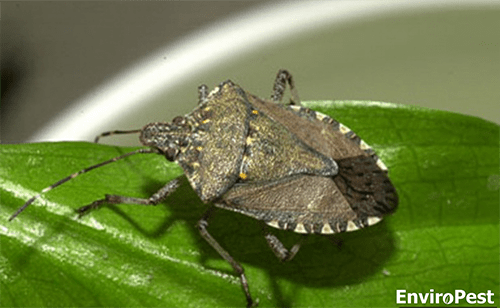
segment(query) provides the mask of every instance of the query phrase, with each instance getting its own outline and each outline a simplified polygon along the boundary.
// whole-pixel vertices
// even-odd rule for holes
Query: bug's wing
[[[338,170],[337,164],[333,159],[322,154],[302,141],[292,132],[282,124],[272,119],[266,114],[254,108],[250,117],[248,137],[246,139],[245,151],[241,168],[241,172],[244,176],[245,182],[260,181],[269,181],[276,180],[296,174],[309,174],[325,176],[332,176],[337,174]]]
[[[257,107],[265,112],[276,122],[281,124],[294,133],[296,137],[309,146],[326,156],[334,159],[338,166],[338,174],[330,178],[333,184],[314,178],[312,182],[319,181],[323,183],[323,193],[327,196],[337,196],[333,204],[328,205],[334,208],[330,209],[320,201],[326,212],[335,211],[339,202],[346,202],[356,215],[352,223],[343,218],[338,228],[332,227],[331,223],[336,224],[335,219],[326,226],[325,230],[347,230],[372,224],[385,215],[394,212],[398,204],[398,195],[387,175],[389,170],[376,154],[373,149],[348,128],[334,119],[313,110],[304,107],[292,106],[285,107],[262,100],[250,94],[249,99],[252,105]],[[297,188],[296,193],[303,193],[308,197],[299,203],[289,202],[296,208],[303,208],[305,204],[309,204],[307,198],[315,197],[306,190],[314,188],[307,186],[307,182],[299,182],[303,189]],[[282,193],[292,193],[291,188],[285,188]],[[241,200],[233,204],[243,205]],[[281,184],[275,183],[274,185],[288,185],[294,181],[287,184]],[[227,194],[236,193],[235,189]],[[252,200],[247,200],[248,204],[252,204]],[[314,220],[303,222],[307,224]],[[298,229],[302,230],[300,224]]]
[[[318,152],[337,161],[339,159],[363,155],[369,156],[373,154],[373,150],[349,129],[340,123],[328,116],[305,107],[295,106],[285,106],[261,99],[253,95],[249,95],[249,100],[252,105],[260,109],[274,121],[282,125],[304,143]]]
[[[345,174],[339,174],[335,178],[310,175],[299,175],[272,182],[264,183],[238,184],[225,194],[221,200],[216,206],[241,213],[264,221],[271,226],[282,229],[291,230],[300,233],[317,233],[328,234],[356,230],[374,224],[387,214],[392,212],[395,208],[393,201],[389,199],[394,197],[394,191],[387,193],[377,190],[366,189],[358,179],[364,177],[349,173]],[[386,175],[382,173],[370,179],[381,185],[386,181]],[[362,194],[363,198],[351,198],[345,193]]]

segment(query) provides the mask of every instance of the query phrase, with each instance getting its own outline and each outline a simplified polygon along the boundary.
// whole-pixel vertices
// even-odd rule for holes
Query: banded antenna
[[[22,212],[32,203],[37,199],[43,194],[72,179],[82,174],[92,170],[136,154],[148,154],[152,153],[157,154],[161,154],[160,150],[153,148],[142,148],[113,158],[108,160],[91,166],[81,170],[68,176],[45,188],[39,194],[32,197],[12,215],[9,219],[10,222],[15,218]],[[111,132],[106,132],[95,138],[97,143],[99,137],[112,135],[113,134],[131,133],[137,131],[113,131]]]

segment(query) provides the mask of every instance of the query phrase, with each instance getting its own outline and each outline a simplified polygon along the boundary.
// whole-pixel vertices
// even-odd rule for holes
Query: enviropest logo
[[[434,289],[430,289],[430,292],[426,293],[409,293],[405,290],[396,290],[396,304],[418,304],[422,305],[427,304],[443,304],[448,305],[471,304],[469,305],[478,304],[494,304],[493,298],[494,294],[490,289],[485,292],[479,293],[468,293],[463,290],[455,290],[454,293],[434,293]]]

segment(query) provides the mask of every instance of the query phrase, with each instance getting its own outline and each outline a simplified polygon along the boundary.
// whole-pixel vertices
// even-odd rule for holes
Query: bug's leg
[[[99,139],[103,137],[115,135],[120,134],[125,134],[140,133],[141,131],[141,129],[137,129],[133,130],[117,130],[104,132],[94,138],[94,143],[98,143]]]
[[[198,95],[199,99],[198,101],[198,105],[201,105],[207,98],[209,93],[208,90],[208,86],[204,84],[203,84],[198,87]]]
[[[289,261],[294,258],[298,251],[299,251],[300,247],[303,242],[304,237],[289,250],[283,244],[275,235],[271,234],[267,226],[263,225],[264,236],[269,246],[278,259],[283,262],[285,261]]]
[[[153,148],[146,149],[142,148],[110,159],[94,165],[88,167],[72,174],[43,189],[39,194],[32,197],[23,204],[9,219],[10,222],[17,217],[21,213],[31,204],[37,199],[41,197],[43,193],[45,193],[73,179],[82,174],[86,173],[90,171],[108,164],[113,163],[117,161],[136,154],[158,154],[162,153],[158,150]]]
[[[198,222],[197,226],[201,235],[219,254],[222,257],[229,263],[240,277],[240,279],[247,301],[247,307],[252,307],[257,306],[258,302],[254,302],[250,294],[249,288],[246,276],[245,276],[243,267],[238,263],[234,259],[209,233],[207,230],[208,225],[208,221],[215,207],[210,207]]]
[[[290,88],[291,96],[290,103],[289,101],[288,105],[296,105],[300,106],[300,99],[297,91],[295,87],[294,81],[292,75],[286,70],[283,69],[279,70],[274,83],[273,89],[273,93],[271,97],[273,101],[277,102],[281,102],[283,98],[284,92],[286,88],[286,83],[288,83]]]
[[[126,204],[149,205],[156,205],[166,198],[170,194],[176,190],[180,185],[180,178],[176,178],[168,183],[158,191],[149,198],[140,198],[130,197],[115,195],[110,195],[106,194],[104,199],[97,200],[90,204],[76,209],[76,211],[79,215],[80,218],[85,215],[91,211],[99,208],[106,204]]]

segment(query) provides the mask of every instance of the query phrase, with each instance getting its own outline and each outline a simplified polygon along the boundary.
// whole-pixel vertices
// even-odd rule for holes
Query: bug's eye
[[[165,152],[167,160],[172,161],[174,161],[176,156],[177,151],[175,150],[177,149],[172,148],[168,148],[166,152]]]

